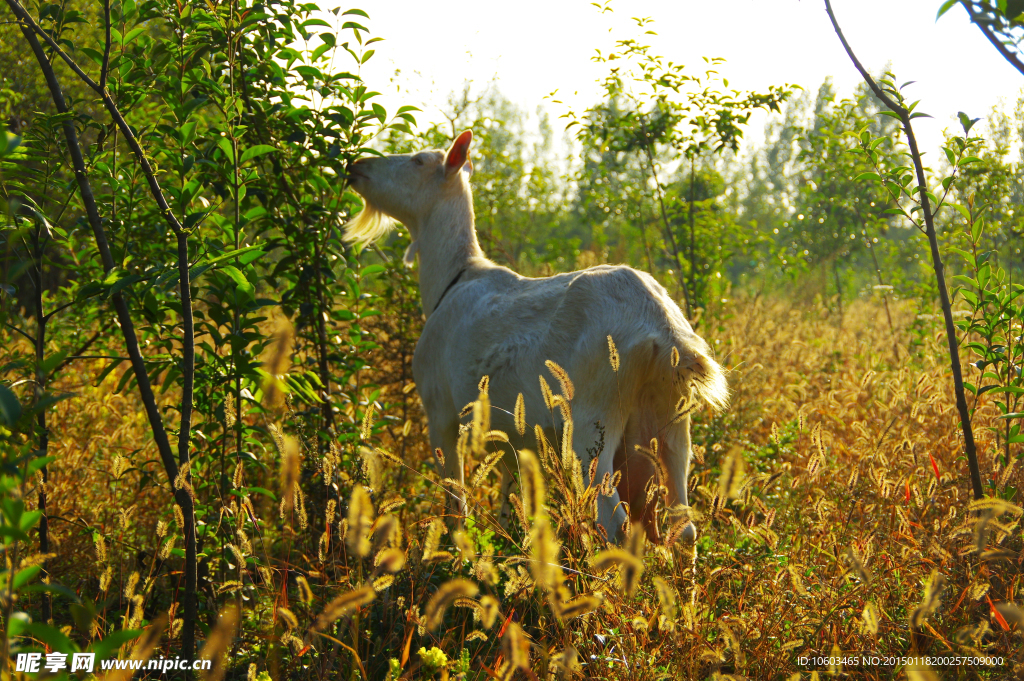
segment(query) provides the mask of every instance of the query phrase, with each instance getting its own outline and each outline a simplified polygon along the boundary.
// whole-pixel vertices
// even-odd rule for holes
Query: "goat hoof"
[[[682,530],[680,535],[680,539],[687,544],[691,544],[695,542],[697,534],[694,524],[691,522],[686,525]]]

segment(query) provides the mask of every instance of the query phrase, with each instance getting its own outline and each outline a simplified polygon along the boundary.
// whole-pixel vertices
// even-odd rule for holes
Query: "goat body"
[[[647,488],[656,471],[655,463],[636,449],[655,441],[670,505],[686,502],[690,451],[688,410],[694,398],[724,409],[728,394],[725,379],[706,342],[695,334],[676,304],[652,276],[628,267],[604,265],[544,278],[527,278],[487,260],[476,239],[467,168],[471,132],[465,131],[446,153],[434,151],[359,160],[351,168],[350,185],[365,198],[366,209],[347,226],[347,238],[365,242],[381,236],[389,226],[387,216],[407,225],[413,239],[410,254],[419,252],[421,294],[427,319],[413,358],[413,374],[428,417],[431,446],[444,451],[444,475],[464,483],[464,467],[456,452],[462,407],[476,399],[481,376],[489,376],[491,424],[510,435],[509,460],[516,449],[533,446],[533,435],[519,436],[512,418],[518,394],[524,395],[527,420],[541,425],[552,442],[563,426],[560,413],[547,408],[538,377],[543,375],[556,384],[544,363],[549,359],[565,369],[574,384],[572,448],[581,459],[585,485],[591,457],[598,456],[596,483],[620,469],[623,473],[613,496],[598,496],[598,520],[610,537],[615,537],[627,517],[619,498],[628,502],[632,521],[642,521],[650,537],[658,537],[654,503],[648,503]],[[610,365],[608,335],[614,340],[621,361],[617,371]],[[695,531],[690,525],[683,538],[693,539]]]

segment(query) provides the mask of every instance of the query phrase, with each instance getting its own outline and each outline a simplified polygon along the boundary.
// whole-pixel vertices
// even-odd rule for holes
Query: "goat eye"
[[[413,157],[412,160],[416,165],[421,166],[422,166],[424,162],[423,162],[422,158],[418,157]]]

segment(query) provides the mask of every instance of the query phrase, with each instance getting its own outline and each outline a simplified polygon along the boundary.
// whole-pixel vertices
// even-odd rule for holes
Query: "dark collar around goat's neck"
[[[456,275],[447,286],[442,293],[434,307],[433,312],[435,312],[440,306],[445,296],[458,282],[466,271],[466,268],[462,268]]]

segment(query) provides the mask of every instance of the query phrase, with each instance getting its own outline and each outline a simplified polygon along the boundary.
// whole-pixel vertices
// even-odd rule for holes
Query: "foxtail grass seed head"
[[[97,561],[98,564],[102,565],[107,563],[107,548],[105,538],[100,534],[96,532],[93,536]]]
[[[528,670],[530,666],[530,643],[520,625],[515,622],[510,622],[502,638],[502,652],[512,668],[523,670]]]
[[[441,625],[446,608],[458,598],[474,598],[479,592],[479,587],[475,582],[464,579],[453,579],[441,585],[429,601],[424,612],[425,626],[430,632],[435,630]]]
[[[181,508],[178,504],[173,504],[173,512],[176,524],[179,532],[184,532],[185,523],[184,516],[183,512]]]
[[[131,599],[134,594],[140,578],[139,572],[132,572],[127,581],[124,591],[124,595],[126,599]]]
[[[382,462],[377,450],[362,445],[359,450],[362,467],[362,471],[371,488],[375,491],[382,489]]]
[[[609,352],[609,363],[614,372],[618,373],[620,365],[620,357],[617,348],[611,335],[607,335],[607,340]]]
[[[603,594],[599,594],[582,595],[561,604],[557,613],[560,619],[564,621],[585,615],[598,609],[604,602]]]
[[[550,658],[551,664],[557,672],[559,672],[565,679],[571,678],[572,673],[580,666],[578,661],[579,655],[575,647],[571,645],[556,653]]]
[[[313,600],[313,592],[308,582],[303,575],[296,576],[296,581],[299,597],[302,602],[307,605],[311,604]]]
[[[557,380],[560,385],[562,397],[570,403],[574,397],[574,386],[567,373],[560,365],[551,360],[546,360],[545,365],[552,374]]]
[[[484,394],[488,394],[489,388],[489,376],[483,375],[478,383],[478,392]]]
[[[99,587],[101,592],[106,593],[109,589],[113,574],[113,567],[108,565],[100,576]]]
[[[477,487],[483,484],[486,477],[504,457],[504,452],[499,449],[487,455],[477,468],[470,482],[471,487]]]
[[[494,625],[496,620],[500,613],[500,603],[496,597],[488,594],[480,598],[479,603],[479,607],[480,621],[485,629],[489,629]]]
[[[235,534],[239,544],[240,549],[247,555],[251,555],[253,551],[251,544],[247,535],[241,528],[237,529]]]
[[[745,465],[745,461],[741,447],[733,447],[723,461],[721,474],[719,478],[718,490],[720,497],[734,499],[739,496],[740,487],[743,481]]]
[[[615,567],[619,567],[622,576],[623,586],[628,595],[632,595],[638,583],[644,568],[642,561],[632,553],[623,549],[613,548],[600,552],[592,559],[591,563],[595,571],[603,572]]]
[[[361,438],[364,442],[369,440],[372,435],[374,420],[375,402],[370,402],[366,407],[364,411],[360,433]]]
[[[658,597],[662,612],[669,620],[674,620],[677,615],[677,598],[675,589],[663,578],[656,576],[653,581]]]
[[[328,526],[333,524],[335,518],[336,510],[336,500],[331,499],[326,503],[325,516],[325,521]]]
[[[240,459],[237,463],[233,474],[232,483],[234,489],[240,489],[242,485],[244,469],[243,461]]]
[[[347,520],[349,529],[347,541],[350,551],[358,557],[364,557],[369,554],[371,547],[368,534],[374,519],[374,512],[371,499],[363,486],[356,484],[353,488],[350,500]]]
[[[862,613],[863,629],[866,634],[873,637],[877,635],[879,628],[879,615],[877,606],[872,601],[866,603]]]
[[[545,407],[548,411],[554,411],[555,405],[553,398],[554,396],[549,385],[542,374],[539,378],[540,387]]]
[[[439,551],[440,538],[447,530],[446,526],[440,518],[435,518],[428,525],[423,547],[423,560],[426,562],[441,561],[452,557],[447,551]]]
[[[280,475],[283,510],[286,514],[293,508],[301,466],[298,443],[296,439],[290,436],[282,436],[281,464]]]
[[[520,392],[517,397],[514,409],[514,420],[516,430],[520,436],[524,435],[526,427],[525,406],[525,402],[523,394]]]
[[[325,563],[327,562],[330,545],[330,535],[328,531],[324,531],[321,535],[318,541],[318,558],[321,563]]]
[[[680,355],[677,347],[673,346],[671,349],[671,355],[670,360],[672,368],[677,368],[679,364],[680,360]]]
[[[490,429],[490,403],[488,393],[481,392],[477,400],[473,405],[473,418],[471,428],[471,445],[473,453],[479,457],[486,456],[486,450],[485,448],[487,435]]]
[[[925,622],[930,615],[936,611],[939,606],[941,593],[945,583],[945,579],[938,569],[933,569],[924,586],[924,591],[922,600],[918,606],[912,611],[910,619],[912,627],[920,628],[924,626]]]
[[[386,461],[395,465],[402,466],[404,463],[400,457],[380,447],[374,447],[374,451],[379,458],[383,461]]]
[[[378,518],[371,529],[373,537],[372,548],[371,552],[375,554],[383,547],[387,545],[394,546],[399,546],[401,542],[401,525],[398,518],[391,514],[384,514]]]
[[[472,541],[465,532],[460,530],[453,533],[453,539],[459,551],[459,558],[463,561],[469,561],[475,556],[476,550]]]
[[[376,598],[376,593],[372,585],[366,585],[358,589],[344,593],[332,600],[318,617],[314,629],[318,631],[323,631],[332,623],[338,619],[349,614],[370,603]]]
[[[529,516],[535,516],[544,512],[544,508],[546,492],[544,482],[544,478],[540,463],[532,451],[525,449],[519,452],[519,460],[521,476],[521,485],[523,493],[524,511]]]
[[[1015,604],[1003,602],[994,605],[997,611],[1008,623],[1014,624],[1018,627],[1018,631],[1024,630],[1024,609]]]
[[[561,462],[564,471],[572,471],[573,459],[576,458],[572,448],[574,431],[574,424],[571,417],[566,417],[563,424],[563,428],[561,436]]]
[[[553,591],[559,586],[564,578],[563,572],[559,564],[560,552],[560,546],[546,516],[541,516],[535,522],[531,534],[531,566],[534,579],[537,585],[548,591]]]
[[[298,626],[298,620],[291,610],[285,607],[278,607],[277,611],[278,617],[287,630],[295,630]]]
[[[232,603],[221,611],[215,626],[209,635],[200,653],[200,658],[213,661],[212,669],[202,678],[217,681],[223,678],[226,670],[226,664],[225,655],[230,647],[235,634],[239,618],[239,609]]]
[[[405,552],[398,548],[386,548],[378,553],[374,560],[374,565],[384,571],[390,573],[396,573],[403,569],[406,563],[407,559]]]
[[[551,448],[544,433],[543,429],[539,424],[535,424],[534,429],[534,433],[537,445],[537,449],[543,462],[550,462],[551,455],[550,450]]]
[[[274,408],[281,406],[287,386],[283,379],[289,368],[294,336],[293,327],[286,317],[280,316],[277,320],[277,328],[273,336],[269,349],[269,353],[263,364],[263,369],[266,374],[262,387],[264,402],[267,406]]]

